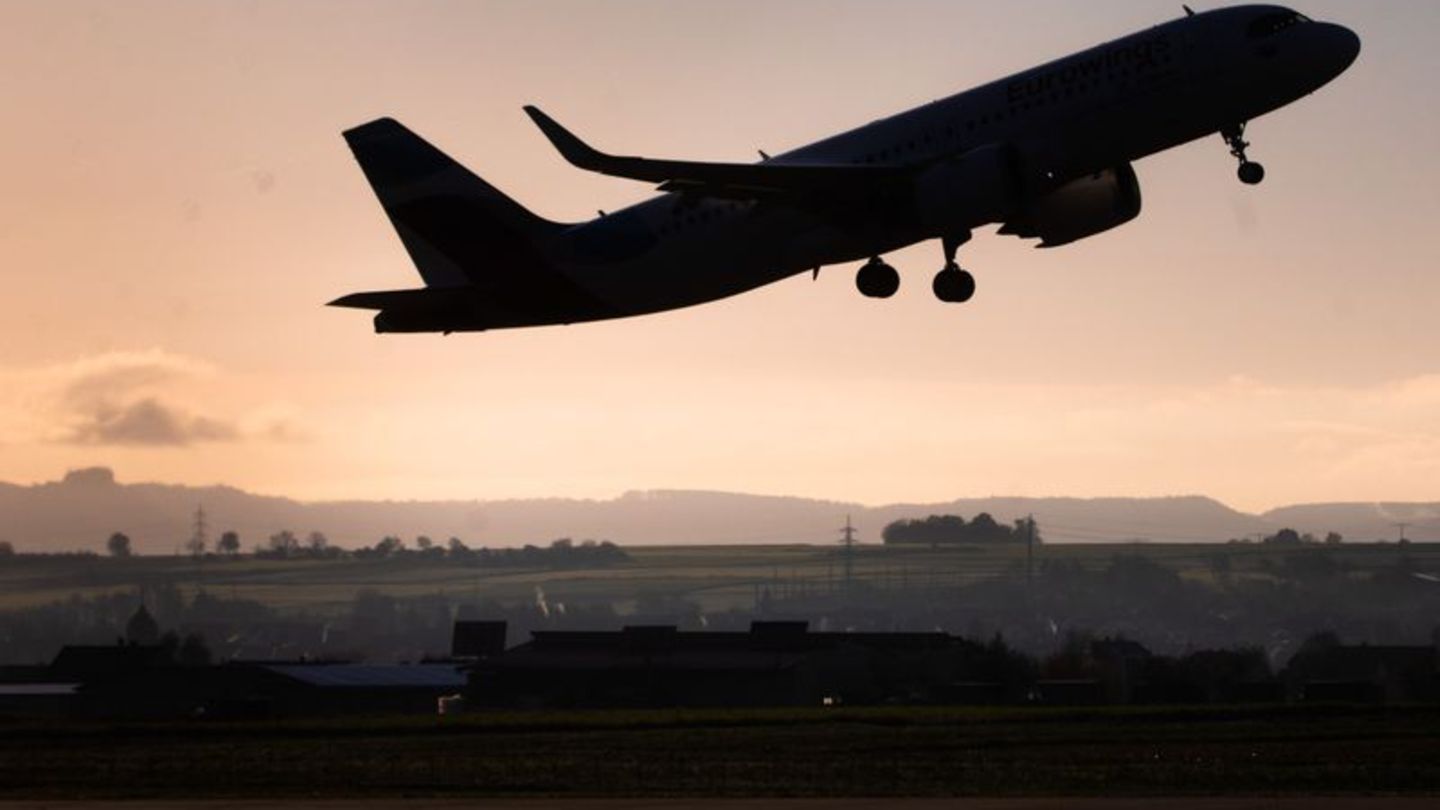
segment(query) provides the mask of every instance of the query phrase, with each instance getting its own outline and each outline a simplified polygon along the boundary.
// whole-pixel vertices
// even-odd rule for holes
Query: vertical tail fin
[[[537,246],[565,226],[538,217],[393,119],[381,118],[342,133],[427,287],[488,286],[496,274],[535,264],[538,256]]]

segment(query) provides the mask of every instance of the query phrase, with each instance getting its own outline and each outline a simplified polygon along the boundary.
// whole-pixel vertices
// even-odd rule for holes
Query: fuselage
[[[1358,46],[1354,34],[1336,25],[1299,21],[1274,29],[1254,27],[1257,21],[1292,13],[1274,6],[1243,6],[1185,17],[779,155],[774,163],[928,164],[994,143],[1013,144],[1028,186],[1037,194],[1089,173],[1142,158],[1257,117],[1313,92],[1348,67]],[[875,218],[873,227],[856,231],[796,208],[759,202],[720,200],[683,201],[669,193],[569,229],[551,254],[578,283],[626,314],[671,309],[737,294],[820,266],[858,260],[938,236],[903,215]],[[965,222],[971,229],[991,223]]]

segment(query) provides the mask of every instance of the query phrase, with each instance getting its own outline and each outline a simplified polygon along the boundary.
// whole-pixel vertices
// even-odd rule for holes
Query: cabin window
[[[1297,12],[1289,11],[1266,13],[1254,19],[1248,26],[1247,35],[1249,39],[1259,39],[1268,37],[1286,29],[1310,20]]]

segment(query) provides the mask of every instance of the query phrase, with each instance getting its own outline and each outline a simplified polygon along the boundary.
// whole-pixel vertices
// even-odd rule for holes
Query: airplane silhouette
[[[975,292],[975,278],[956,263],[956,253],[977,227],[999,223],[1001,233],[1038,241],[1038,247],[1057,247],[1111,229],[1138,217],[1142,201],[1133,161],[1219,132],[1239,166],[1239,180],[1254,186],[1264,180],[1264,168],[1247,157],[1246,123],[1310,94],[1343,73],[1359,55],[1360,39],[1351,31],[1277,6],[1243,5],[1185,17],[776,156],[762,154],[759,163],[715,163],[612,155],[596,150],[533,105],[524,109],[565,159],[584,170],[657,184],[662,196],[586,222],[558,224],[528,211],[393,119],[382,117],[343,134],[425,283],[420,289],[354,293],[331,304],[375,311],[376,332],[455,332],[583,322],[653,313],[714,301],[828,265],[864,260],[855,280],[862,295],[888,299],[899,288],[900,276],[881,256],[923,240],[940,239],[945,260],[931,287],[941,302],[967,302]]]

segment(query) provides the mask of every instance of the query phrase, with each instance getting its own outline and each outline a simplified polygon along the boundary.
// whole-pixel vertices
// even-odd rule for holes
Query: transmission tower
[[[188,550],[196,557],[202,557],[208,545],[208,526],[202,505],[195,512],[192,535],[187,544]]]
[[[847,594],[851,590],[853,583],[853,563],[856,530],[851,521],[851,517],[847,515],[846,525],[840,531],[843,536],[842,543],[844,547],[843,558],[844,565],[843,576],[843,587]]]

